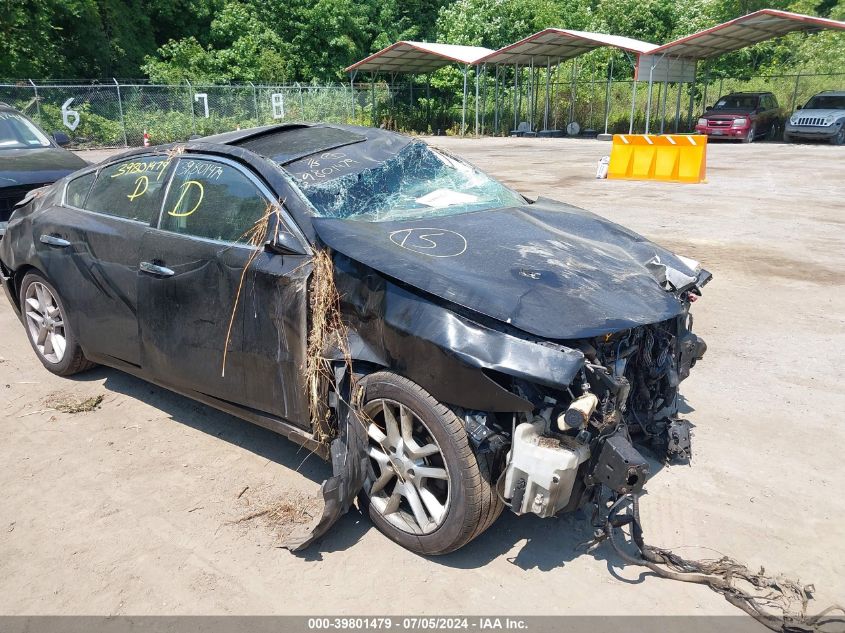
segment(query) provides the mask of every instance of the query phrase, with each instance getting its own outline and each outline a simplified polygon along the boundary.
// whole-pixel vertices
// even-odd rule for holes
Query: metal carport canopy
[[[763,9],[660,46],[650,51],[643,51],[653,55],[660,56],[665,55],[695,59],[705,59],[717,56],[793,32],[828,29],[845,30],[845,22],[771,9]]]
[[[535,58],[546,59],[546,94],[543,120],[544,130],[548,129],[549,113],[549,88],[552,59],[556,65],[563,61],[572,59],[601,47],[611,47],[624,51],[633,65],[631,54],[639,56],[656,48],[658,45],[627,37],[595,32],[588,32],[568,29],[548,28],[531,35],[513,44],[503,47],[479,60],[478,64],[491,64],[497,67],[501,65],[530,65],[533,70]],[[514,126],[517,127],[517,105],[514,109]],[[606,97],[605,132],[607,127],[607,104],[609,93]],[[573,66],[573,91],[575,79],[575,70]],[[515,94],[517,90],[515,73]],[[573,113],[570,107],[570,118]],[[531,111],[533,115],[533,105]]]
[[[409,41],[399,41],[346,68],[346,72],[415,73],[427,73],[451,64],[473,65],[480,59],[493,52],[492,49],[481,47]]]
[[[762,9],[668,43],[638,55],[635,77],[636,82],[648,80],[649,99],[647,103],[645,132],[649,134],[652,83],[695,83],[697,60],[712,58],[797,31],[812,31],[828,29],[845,30],[845,22],[772,9]]]
[[[442,67],[456,63],[463,65],[463,94],[461,136],[465,130],[467,91],[467,66],[476,64],[479,59],[494,51],[483,47],[409,41],[399,41],[346,68],[353,82],[357,72],[386,73],[392,75],[401,73],[414,74],[423,74],[432,72]],[[375,92],[373,92],[374,123],[376,106]],[[476,89],[478,84],[476,79]]]
[[[499,64],[529,64],[532,58],[548,57],[563,61],[579,56],[596,48],[608,46],[639,54],[654,50],[658,45],[626,37],[601,33],[552,28],[547,28],[512,44],[499,49],[480,59],[476,63]]]

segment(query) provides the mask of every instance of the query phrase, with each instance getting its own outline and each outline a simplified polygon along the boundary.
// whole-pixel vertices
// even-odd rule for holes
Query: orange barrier
[[[707,137],[703,135],[622,135],[618,134],[613,136],[607,179],[653,180],[689,183],[698,183],[705,181]]]

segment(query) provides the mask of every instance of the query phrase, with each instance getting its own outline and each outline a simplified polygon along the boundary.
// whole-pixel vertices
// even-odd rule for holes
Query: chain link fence
[[[322,85],[312,84],[274,85],[241,84],[235,85],[159,85],[140,82],[32,82],[0,83],[0,100],[25,112],[49,132],[66,132],[76,147],[141,146],[146,131],[153,145],[265,124],[296,121],[345,123],[380,126],[396,130],[433,134],[460,134],[464,112],[461,89],[454,86],[435,88],[420,77],[410,81]],[[593,77],[562,81],[568,70],[563,66],[547,87],[539,72],[532,83],[523,71],[517,90],[513,86],[513,70],[502,68],[497,82],[491,72],[480,75],[477,100],[474,74],[470,73],[464,133],[476,132],[475,112],[478,105],[478,133],[505,136],[523,120],[535,131],[546,129],[565,132],[570,123],[577,122],[581,134],[608,132],[644,131],[647,116],[651,132],[691,132],[699,115],[720,96],[735,91],[773,91],[786,117],[820,90],[845,89],[845,74],[759,76],[739,78],[701,78],[694,84],[653,84],[650,101],[647,83]]]
[[[372,124],[372,95],[380,105],[390,103],[390,88],[379,84],[373,92],[369,86],[296,84],[292,85],[197,85],[186,82],[179,85],[159,85],[144,83],[103,82],[81,83],[60,82],[40,83],[24,81],[0,84],[0,102],[5,102],[28,114],[48,132],[60,131],[68,134],[76,147],[138,146],[142,144],[145,131],[153,144],[187,140],[193,136],[201,136],[273,123],[298,121]]]

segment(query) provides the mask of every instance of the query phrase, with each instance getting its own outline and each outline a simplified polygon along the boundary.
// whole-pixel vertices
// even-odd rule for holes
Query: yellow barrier
[[[622,135],[618,134],[613,136],[613,140],[607,177],[613,179],[652,180],[697,183],[704,181],[706,176],[706,159],[707,137],[703,135]]]

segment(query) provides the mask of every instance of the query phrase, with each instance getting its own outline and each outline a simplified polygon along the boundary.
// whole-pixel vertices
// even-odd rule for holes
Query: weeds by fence
[[[434,88],[418,79],[401,83],[351,84],[235,85],[157,85],[140,82],[17,82],[0,84],[0,99],[32,116],[47,132],[60,131],[68,133],[76,147],[140,146],[145,129],[155,144],[278,122],[319,121],[381,126],[408,132],[459,134],[462,117],[462,95],[453,89]],[[545,122],[546,87],[541,78],[532,84],[522,75],[518,92],[514,92],[512,71],[503,68],[497,85],[490,71],[479,78],[478,105],[478,131],[484,134],[507,135],[516,122],[529,121],[534,129],[565,129],[570,122],[577,122],[582,131],[603,131],[606,122],[610,132],[628,132],[632,111],[634,132],[645,128],[648,84],[638,83],[632,109],[633,84],[632,80],[579,79],[575,82],[555,80],[548,87],[549,116]],[[845,89],[845,75],[795,75],[699,80],[696,84],[652,86],[650,131],[690,131],[700,113],[720,95],[739,90],[764,90],[774,92],[786,115],[822,89]],[[476,99],[473,75],[467,101],[466,134],[475,132]]]

